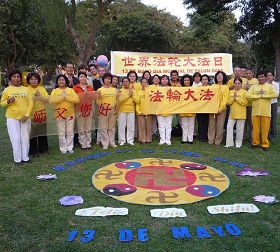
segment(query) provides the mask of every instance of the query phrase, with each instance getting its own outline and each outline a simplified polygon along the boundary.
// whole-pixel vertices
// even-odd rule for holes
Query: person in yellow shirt
[[[179,76],[179,74],[177,70],[172,70],[170,73],[170,80],[171,86],[176,87],[177,87],[181,86]]]
[[[129,71],[127,75],[127,78],[129,78],[130,84],[130,88],[134,89],[135,90],[140,90],[142,88],[141,85],[137,80],[138,80],[138,76],[136,72],[137,71]]]
[[[50,100],[49,98],[49,103],[54,105],[54,111],[55,115],[54,117],[56,121],[58,133],[59,143],[60,152],[64,154],[69,153],[74,153],[73,148],[74,142],[74,131],[75,111],[74,104],[79,103],[79,97],[72,88],[67,87],[69,83],[68,78],[64,75],[58,75],[56,79],[56,84],[58,87],[54,89],[51,93]]]
[[[145,90],[149,85],[148,80],[144,78],[143,77],[141,81],[142,89],[140,90],[134,90],[133,93],[133,99],[136,105],[137,124],[138,126],[138,141],[142,143],[148,143],[152,142],[152,117],[151,115],[147,115],[143,113],[145,100]]]
[[[244,138],[247,138],[250,144],[252,141],[252,102],[249,100],[247,104],[247,109],[246,107],[247,112],[247,116],[246,118],[244,132]],[[252,68],[247,68],[246,71],[246,80],[245,82],[242,78],[243,83],[242,84],[242,88],[246,90],[247,91],[249,90],[251,86],[256,85],[258,85],[258,81],[255,77],[254,79],[254,73]]]
[[[243,136],[245,120],[246,118],[246,107],[248,100],[247,102],[246,95],[247,91],[243,89],[242,88],[242,79],[240,78],[235,78],[234,83],[234,89],[229,92],[229,97],[226,105],[230,105],[230,110],[229,119],[227,125],[226,147],[230,147],[234,146],[233,131],[234,126],[236,123],[236,135],[235,144],[236,148],[240,148],[242,145]]]
[[[196,114],[190,113],[189,113],[180,114],[180,115],[182,123],[182,143],[193,144],[193,140],[195,123],[195,118]],[[192,76],[186,74],[182,76],[181,81],[181,86],[185,87],[189,87],[193,85],[193,80]]]
[[[160,140],[159,145],[168,144],[166,145],[171,145],[171,139],[172,123],[173,115],[167,114],[163,114],[161,115],[157,115],[158,128],[160,136]],[[161,85],[160,89],[162,89],[166,87],[171,86],[169,79],[167,75],[163,75],[160,80],[160,85]],[[167,90],[166,88],[166,91],[160,91],[165,93]]]
[[[47,125],[47,117],[46,104],[49,100],[49,96],[45,88],[39,85],[41,78],[39,74],[34,72],[32,72],[27,75],[27,83],[29,84],[28,89],[33,99],[33,110],[31,114],[32,123],[31,127],[30,142],[30,147],[29,154],[34,156],[34,157],[41,153],[48,151]]]
[[[17,70],[13,70],[9,73],[8,78],[10,82],[10,86],[6,88],[3,92],[1,99],[1,107],[7,107],[6,113],[8,134],[12,145],[13,153],[13,157],[15,164],[19,165],[27,162],[31,162],[28,155],[30,146],[29,141],[31,126],[31,122],[30,115],[32,111],[33,106],[33,102],[32,97],[30,93],[26,87],[21,86],[21,82],[22,78],[21,72]]]
[[[118,101],[119,110],[118,117],[118,142],[122,147],[126,142],[130,145],[134,145],[135,123],[135,106],[133,98],[133,90],[130,85],[130,80],[126,77],[122,79],[122,87],[119,94]]]
[[[228,99],[229,89],[227,85],[226,86],[227,81],[227,77],[225,73],[221,71],[218,71],[215,75],[215,84],[211,85],[213,86],[218,86],[219,88],[220,103],[219,105],[218,112],[215,114],[209,114],[208,138],[208,144],[213,144],[220,145],[222,141],[223,137],[224,124],[226,115],[226,104]]]
[[[98,128],[100,135],[100,141],[104,149],[108,149],[108,146],[117,147],[115,143],[115,128],[116,124],[117,106],[117,98],[119,91],[111,86],[112,80],[112,76],[110,73],[106,73],[102,76],[103,86],[97,90],[97,100],[96,102],[98,106]]]
[[[160,86],[160,76],[157,74],[156,74],[152,76],[152,83],[148,88],[149,92],[152,92],[157,90]],[[152,115],[152,134],[157,135],[158,126],[157,117],[156,115]]]
[[[209,118],[209,114],[207,113],[197,113],[196,115],[198,127],[198,131],[199,139],[204,142],[208,142],[208,130]],[[203,74],[201,79],[202,87],[206,87],[209,86],[210,78],[207,74]]]
[[[260,130],[261,132],[261,146],[264,151],[269,151],[269,144],[268,135],[270,126],[271,118],[271,99],[276,98],[277,94],[275,88],[270,84],[266,83],[266,73],[263,71],[259,71],[257,74],[257,78],[259,82],[259,85],[255,85],[251,87],[247,93],[246,97],[252,101],[252,122],[253,126],[252,143],[253,148],[260,146]]]
[[[151,73],[147,70],[142,73],[142,76],[141,81],[143,79],[147,79],[149,85],[153,84],[152,83],[152,78]],[[142,87],[142,84],[141,85]]]

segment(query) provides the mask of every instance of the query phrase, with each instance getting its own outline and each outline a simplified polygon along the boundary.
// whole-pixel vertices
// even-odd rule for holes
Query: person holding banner
[[[227,78],[226,74],[222,71],[218,71],[215,75],[215,84],[211,85],[213,86],[218,86],[219,88],[219,92],[220,102],[218,110],[219,111],[215,114],[210,114],[209,116],[208,137],[208,143],[211,144],[220,145],[222,141],[223,137],[224,124],[226,115],[226,105],[228,98],[229,91],[229,87],[225,84],[227,84]]]
[[[160,86],[160,76],[157,74],[156,74],[152,76],[152,84],[147,88],[152,91],[156,91]],[[152,115],[152,134],[157,135],[158,125],[157,117],[156,115]]]
[[[179,74],[177,70],[172,70],[170,73],[170,82],[173,87],[178,87],[182,86],[180,84]]]
[[[85,150],[87,149],[91,149],[91,139],[92,141],[91,135],[93,115],[93,100],[96,99],[96,95],[92,87],[88,85],[87,80],[87,74],[79,71],[78,75],[79,83],[73,87],[74,91],[78,94],[80,102],[76,106],[76,114],[78,133],[78,137],[81,148]]]
[[[136,72],[137,71],[129,71],[127,75],[127,78],[129,78],[130,84],[130,88],[134,89],[135,90],[140,90],[142,88],[140,83],[138,81],[137,83],[138,76]]]
[[[202,85],[202,81],[201,83],[202,75],[198,72],[196,72],[194,73],[192,79],[193,77],[193,85],[191,86],[196,87],[201,87]]]
[[[160,140],[159,145],[168,144],[166,145],[171,145],[171,139],[172,123],[173,115],[167,114],[163,114],[161,115],[157,115],[158,127],[159,132],[160,136]],[[163,75],[161,78],[160,83],[161,83],[161,87],[166,87],[171,86],[169,79],[167,75]]]
[[[150,72],[146,70],[146,71],[143,72],[141,80],[144,79],[146,79],[147,80],[149,85],[153,84],[152,83],[152,77]]]
[[[55,116],[54,117],[56,121],[58,133],[59,143],[59,148],[62,154],[70,153],[74,153],[73,149],[74,131],[75,112],[74,105],[75,104],[79,103],[79,98],[73,89],[68,87],[69,82],[68,78],[64,75],[58,75],[56,79],[56,84],[58,87],[54,89],[51,93],[50,100],[49,98],[49,103],[54,105]]]
[[[243,89],[242,88],[242,80],[240,77],[236,77],[234,81],[234,89],[229,91],[229,97],[227,103],[230,107],[230,111],[229,118],[227,125],[226,146],[224,147],[230,147],[234,146],[233,131],[234,126],[236,123],[236,135],[235,144],[236,148],[240,148],[242,145],[243,136],[244,130],[244,126],[246,118],[246,106],[248,101],[247,101],[246,97],[247,91]]]
[[[4,89],[1,99],[1,107],[7,107],[6,113],[8,134],[12,145],[13,153],[13,158],[16,165],[20,165],[31,162],[28,155],[29,149],[29,140],[31,125],[30,115],[32,111],[33,106],[33,102],[32,97],[30,93],[26,87],[21,86],[22,76],[20,71],[16,70],[12,70],[9,74],[8,78],[10,82],[10,86]]]
[[[32,121],[30,139],[30,147],[29,154],[34,156],[34,157],[41,153],[48,151],[47,127],[47,120],[46,105],[49,101],[49,96],[45,88],[39,85],[41,81],[41,77],[38,73],[32,72],[27,75],[27,83],[29,84],[28,89],[33,98],[33,110],[31,114]]]
[[[191,113],[185,113],[180,115],[182,123],[182,143],[193,144],[194,127],[195,121],[195,114]],[[189,87],[193,85],[193,80],[192,76],[186,74],[182,76],[181,81],[181,86],[185,87]]]
[[[209,114],[205,113],[200,113],[196,114],[196,115],[198,127],[198,131],[199,139],[204,142],[208,142],[208,130],[209,118]],[[203,87],[205,87],[209,86],[210,78],[207,74],[205,74],[201,76],[201,82]]]
[[[131,88],[129,78],[126,77],[122,79],[122,87],[119,94],[118,101],[119,106],[118,123],[118,139],[119,145],[123,146],[126,142],[130,145],[134,145],[135,122],[135,106],[133,98],[133,89]]]
[[[117,97],[119,91],[112,87],[111,86],[112,80],[112,76],[110,73],[106,73],[102,76],[103,86],[97,90],[97,100],[96,100],[98,107],[98,128],[100,135],[100,139],[103,149],[108,149],[109,145],[113,147],[117,147],[115,143],[115,128],[116,124],[117,104]]]
[[[153,116],[144,114],[143,112],[145,100],[145,90],[149,85],[148,80],[144,78],[142,78],[141,83],[142,89],[140,90],[135,90],[133,93],[133,99],[136,105],[136,109],[138,130],[138,141],[142,143],[148,143],[152,142],[152,117]]]

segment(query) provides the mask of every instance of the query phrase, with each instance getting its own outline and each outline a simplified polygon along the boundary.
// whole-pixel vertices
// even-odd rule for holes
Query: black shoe
[[[262,150],[265,151],[269,151],[269,148],[267,147],[262,147]]]
[[[17,166],[20,166],[24,164],[21,162],[15,162],[13,163]]]
[[[186,142],[189,144],[193,144],[193,142]]]
[[[22,161],[23,164],[28,163],[33,163],[33,161],[29,159],[30,160],[24,161]]]
[[[187,144],[189,142],[185,141],[181,141],[182,144]]]
[[[259,147],[260,146],[251,144],[250,147],[251,148],[253,148],[254,149]]]

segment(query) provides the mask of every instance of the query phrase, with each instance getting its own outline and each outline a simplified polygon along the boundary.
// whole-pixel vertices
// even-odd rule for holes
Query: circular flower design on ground
[[[145,158],[141,159],[129,160],[108,165],[97,170],[92,178],[93,184],[96,188],[105,194],[118,200],[136,204],[155,205],[175,205],[192,203],[217,196],[228,188],[230,183],[228,177],[218,170],[204,164],[169,159]]]

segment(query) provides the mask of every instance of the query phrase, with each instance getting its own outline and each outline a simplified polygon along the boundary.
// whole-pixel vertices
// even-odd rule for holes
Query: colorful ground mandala
[[[136,204],[155,205],[171,205],[186,204],[195,202],[218,196],[229,187],[230,182],[227,176],[220,171],[209,166],[201,164],[186,161],[169,159],[143,158],[145,159],[137,159],[111,164],[101,168],[96,171],[92,178],[93,184],[96,188],[105,194],[118,200]]]

